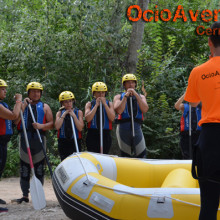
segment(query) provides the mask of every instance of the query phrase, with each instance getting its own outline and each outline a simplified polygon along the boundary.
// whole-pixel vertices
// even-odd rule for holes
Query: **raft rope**
[[[151,195],[142,195],[140,194],[127,191],[126,190],[114,189],[110,187],[105,186],[97,183],[92,182],[89,178],[89,176],[84,165],[82,160],[81,159],[81,158],[77,152],[76,155],[80,161],[81,164],[85,173],[87,180],[88,181],[83,183],[86,185],[89,185],[90,184],[102,187],[103,188],[109,189],[110,190],[117,191],[121,193],[131,194],[132,195],[148,198],[164,198],[164,199],[166,198],[171,200],[175,200],[175,201],[189,205],[196,206],[196,207],[200,207],[202,206],[192,203],[188,202],[174,198],[167,196]],[[218,210],[220,210],[219,208]]]

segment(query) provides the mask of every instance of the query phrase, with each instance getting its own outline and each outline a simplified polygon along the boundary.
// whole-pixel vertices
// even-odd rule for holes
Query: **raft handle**
[[[157,202],[158,203],[165,203],[165,197],[158,197]]]

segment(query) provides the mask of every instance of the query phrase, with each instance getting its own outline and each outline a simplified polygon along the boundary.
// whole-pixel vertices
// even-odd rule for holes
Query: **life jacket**
[[[40,101],[36,104],[31,106],[36,122],[40,124],[45,124],[46,122],[46,116],[44,112],[44,103]],[[25,109],[23,114],[25,126],[27,131],[32,133],[36,132],[36,128],[35,130],[32,124],[33,122],[31,114],[29,110],[29,109],[28,105]],[[20,132],[23,129],[21,121],[20,121],[18,125],[17,124],[17,128]],[[40,132],[42,133],[41,129]]]
[[[88,124],[87,122],[87,128],[90,129],[100,129],[100,107],[98,107],[96,113],[93,118]],[[103,114],[102,116],[103,120],[103,129],[106,130],[112,130],[112,123],[108,118],[106,111],[103,105],[102,104],[103,108],[102,107],[103,111],[102,110]],[[91,110],[93,109],[96,103],[96,99],[93,99],[91,102]],[[106,103],[109,107],[109,100],[106,100]]]
[[[12,121],[10,120],[0,118],[0,136],[7,135],[11,135],[13,134]],[[0,104],[4,106],[5,108],[9,109],[9,106],[4,102],[0,102]]]
[[[71,115],[67,114],[64,119],[63,123],[61,127],[58,131],[57,137],[60,138],[65,138],[72,139],[74,138],[73,133],[70,116]],[[74,125],[76,136],[77,139],[82,139],[82,132],[78,131],[75,125],[75,123],[73,123]],[[76,108],[75,107],[74,112],[78,119],[79,119],[79,110],[80,109]],[[61,110],[61,117],[65,111],[65,109]]]
[[[191,127],[192,131],[200,131],[201,129],[201,128],[198,124],[201,118],[201,108],[197,106],[198,107],[192,107],[191,110]],[[184,110],[183,114],[181,118],[180,125],[180,132],[189,131],[189,104],[184,104]]]
[[[130,122],[131,120],[131,114],[130,101],[130,97],[128,97],[127,102],[125,106],[125,108],[122,114],[118,114],[116,120],[117,123]],[[130,96],[132,97],[132,101],[133,113],[134,121],[140,124],[142,123],[144,118],[143,115],[142,111],[141,111],[139,106],[137,102],[137,100],[135,96]],[[123,92],[121,95],[120,100],[122,100],[124,96],[127,93]]]

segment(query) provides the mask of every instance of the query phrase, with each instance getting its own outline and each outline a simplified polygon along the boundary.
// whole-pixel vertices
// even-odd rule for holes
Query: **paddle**
[[[132,145],[131,143],[132,146],[131,147],[133,150],[134,155],[136,156],[136,150],[134,144],[135,133],[134,128],[134,124],[133,111],[132,96],[130,96],[130,103],[131,115],[131,119],[132,133]]]
[[[74,124],[72,116],[70,116],[72,129],[73,131],[74,140],[75,144],[76,152],[79,153],[78,143],[77,140],[75,130]]]
[[[38,129],[36,129],[39,140],[40,141],[43,152],[46,159],[46,160],[49,170],[51,177],[53,176],[52,170],[50,165],[49,160],[46,153],[42,140]],[[36,121],[30,104],[27,100],[28,105],[32,118],[33,122],[36,123]]]
[[[189,103],[189,155],[191,160],[192,158],[192,146],[191,131],[191,120],[192,122],[191,117],[192,119],[191,114],[191,106]]]
[[[100,100],[100,153],[103,154],[103,124],[102,109],[102,103]]]
[[[30,149],[28,139],[25,125],[23,116],[23,112],[21,110],[20,115],[22,123],[24,136],[27,149],[28,157],[29,157],[30,165],[32,173],[32,177],[30,183],[30,192],[34,209],[39,210],[45,208],[46,204],[45,196],[42,184],[38,178],[36,178],[34,170],[34,166],[33,163]]]

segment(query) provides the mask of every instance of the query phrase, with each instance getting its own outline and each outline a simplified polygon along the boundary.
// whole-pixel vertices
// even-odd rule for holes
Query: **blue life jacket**
[[[100,127],[100,107],[98,107],[96,113],[91,121],[88,123],[87,124],[88,129],[99,129]],[[103,129],[106,130],[112,130],[112,123],[108,118],[106,111],[103,105],[102,104],[103,114]],[[91,102],[91,110],[93,109],[96,103],[96,99],[93,99]],[[109,102],[110,101],[106,100],[107,105],[109,106]]]
[[[0,136],[5,135],[11,135],[13,134],[12,121],[10,120],[0,118]],[[9,109],[9,106],[4,102],[0,102],[0,104],[4,106],[5,108]]]
[[[45,124],[46,122],[46,116],[44,112],[44,103],[40,101],[36,104],[31,106],[36,122],[40,124]],[[25,109],[23,114],[25,126],[28,132],[36,132],[36,129],[34,129],[32,124],[33,122],[31,114],[29,110],[29,109],[28,105]],[[17,127],[19,131],[23,129],[21,121],[20,121]]]
[[[191,127],[192,131],[200,131],[201,129],[201,128],[198,124],[201,118],[201,108],[197,106],[198,107],[192,107],[191,110]],[[184,110],[183,114],[181,118],[180,127],[180,132],[189,131],[189,104],[184,104]]]
[[[130,101],[130,97],[128,97],[127,102],[125,106],[125,108],[123,112],[117,116],[116,120],[118,123],[129,122],[131,121],[131,116]],[[141,124],[143,121],[143,115],[142,111],[141,111],[136,98],[135,96],[130,96],[132,97],[132,101],[133,113],[134,121]],[[120,100],[122,100],[124,96],[127,93],[123,92],[121,95]]]
[[[57,137],[59,138],[63,138],[74,139],[73,133],[70,116],[71,115],[67,114],[64,119],[63,123],[61,127],[58,131]],[[82,133],[76,128],[75,123],[74,124],[73,122],[76,135],[77,140],[78,139],[82,139]],[[79,110],[80,109],[76,108],[75,107],[74,112],[78,119],[79,119]],[[61,117],[63,114],[66,110],[64,108],[61,112]]]

